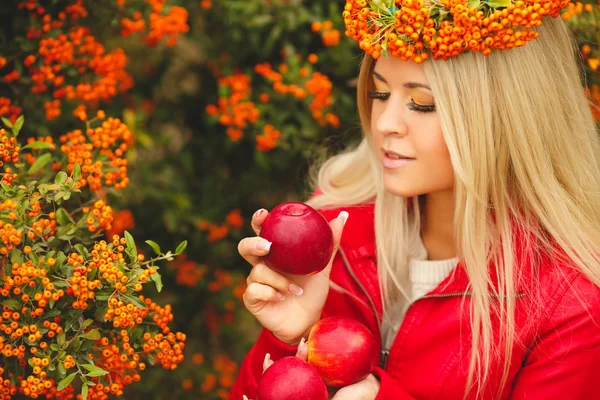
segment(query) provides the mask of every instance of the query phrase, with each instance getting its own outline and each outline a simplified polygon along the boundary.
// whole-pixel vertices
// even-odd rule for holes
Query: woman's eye
[[[367,93],[369,98],[374,99],[385,101],[389,99],[390,93],[380,92],[370,92],[370,91]]]
[[[407,103],[407,106],[410,110],[421,113],[425,113],[434,112],[436,108],[435,109],[435,105],[422,105],[417,103],[411,98],[409,103]]]

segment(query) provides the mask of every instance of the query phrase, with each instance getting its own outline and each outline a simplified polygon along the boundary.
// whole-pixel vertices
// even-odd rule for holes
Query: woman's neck
[[[451,189],[450,191],[436,192],[425,195],[423,207],[421,214],[421,235],[423,242],[428,254],[428,260],[441,260],[456,257],[457,252],[456,249],[454,235],[454,194]]]

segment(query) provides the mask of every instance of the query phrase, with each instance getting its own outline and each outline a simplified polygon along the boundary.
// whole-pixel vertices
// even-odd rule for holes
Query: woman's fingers
[[[280,293],[276,291],[273,287],[255,282],[253,282],[247,286],[242,298],[246,307],[249,311],[254,313],[259,311],[263,307],[265,302],[276,302],[284,300],[286,298]]]
[[[253,229],[257,236],[260,235],[261,228],[263,223],[265,219],[269,212],[265,209],[258,209],[254,214],[251,221],[251,225]]]
[[[258,237],[246,237],[241,240],[238,244],[238,251],[241,256],[254,267],[256,265],[261,262],[261,257],[265,256],[270,250],[271,243],[265,239]]]
[[[266,266],[264,263],[259,263],[254,266],[247,279],[247,284],[249,285],[255,282],[270,286],[284,295],[291,294],[299,296],[303,293],[302,289],[295,285],[282,275]]]

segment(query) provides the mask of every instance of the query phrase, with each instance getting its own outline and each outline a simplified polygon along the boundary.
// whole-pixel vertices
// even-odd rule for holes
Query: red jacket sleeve
[[[242,364],[238,375],[229,395],[229,400],[242,400],[244,394],[250,399],[256,399],[256,395],[258,382],[262,374],[264,358],[268,352],[272,360],[276,361],[284,357],[296,355],[297,350],[297,346],[290,346],[280,341],[268,330],[264,327],[256,343],[250,350],[246,356]]]
[[[569,400],[598,398],[599,393],[598,384],[600,380],[600,303],[600,289],[580,273],[571,283],[550,317],[549,321],[537,343],[531,350],[524,365],[518,375],[512,393],[511,400],[534,399],[564,399]]]

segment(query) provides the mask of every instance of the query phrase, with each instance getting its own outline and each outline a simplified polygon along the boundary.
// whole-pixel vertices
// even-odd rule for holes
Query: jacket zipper
[[[386,368],[389,355],[389,349],[383,347],[384,343],[381,330],[381,319],[373,301],[371,297],[362,284],[358,279],[351,268],[344,252],[340,246],[339,251],[342,256],[345,265],[348,271],[356,283],[368,299],[379,324],[380,340],[382,345],[382,349],[380,352],[379,365],[384,371]],[[417,301],[420,299],[429,298],[442,298],[464,296],[472,296],[472,292],[455,292],[457,293],[435,294],[425,295],[411,303],[408,308],[409,308]],[[525,296],[526,292],[520,292],[514,297],[518,299]],[[490,297],[496,298],[505,297],[490,293]],[[408,309],[407,309],[406,313],[408,313]]]

